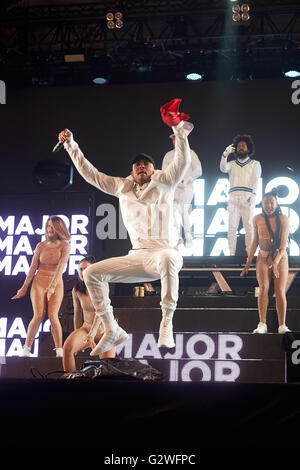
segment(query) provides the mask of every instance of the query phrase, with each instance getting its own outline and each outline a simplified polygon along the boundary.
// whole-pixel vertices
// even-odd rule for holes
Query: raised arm
[[[187,170],[190,166],[191,162],[191,154],[187,136],[183,128],[183,121],[177,126],[172,128],[175,136],[175,152],[173,160],[165,168],[165,169],[157,173],[155,176],[162,184],[171,185],[175,186],[182,181]]]
[[[13,299],[17,299],[22,297],[25,296],[29,286],[34,276],[39,264],[39,258],[41,250],[42,244],[42,242],[39,242],[36,246],[30,267],[24,282],[20,289],[18,290],[16,295],[11,298]]]
[[[229,146],[227,146],[223,153],[221,157],[220,166],[220,171],[224,173],[228,173],[230,169],[230,166],[227,160],[228,156],[232,153],[233,153],[235,149],[231,143]]]
[[[71,158],[73,163],[78,171],[85,180],[90,184],[101,190],[106,193],[117,196],[124,183],[124,178],[113,177],[100,172],[84,157],[83,153],[76,142],[74,141],[72,132],[66,129],[59,134],[59,141],[64,143],[64,147],[68,153]]]

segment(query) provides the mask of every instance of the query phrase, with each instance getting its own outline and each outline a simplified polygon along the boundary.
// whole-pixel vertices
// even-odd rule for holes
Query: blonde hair
[[[50,215],[46,223],[46,228],[49,221],[51,221],[56,232],[60,240],[70,240],[71,237],[68,229],[65,223],[59,216],[53,215],[51,217]],[[45,234],[46,240],[48,240],[47,232],[47,230]]]

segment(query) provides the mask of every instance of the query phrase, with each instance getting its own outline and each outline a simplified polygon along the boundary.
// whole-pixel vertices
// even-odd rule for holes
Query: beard
[[[248,157],[248,153],[249,152],[245,151],[239,150],[241,151],[237,151],[236,154],[237,158],[239,158],[244,159]]]

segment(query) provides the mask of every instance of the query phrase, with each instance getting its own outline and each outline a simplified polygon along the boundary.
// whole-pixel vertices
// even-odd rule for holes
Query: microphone
[[[56,153],[57,152],[63,147],[64,143],[65,142],[58,142],[54,147],[52,151],[52,153]],[[71,136],[71,132],[69,130],[65,135],[65,137],[69,137]]]
[[[63,146],[63,142],[58,142],[54,147],[52,151],[52,153],[55,153],[59,151]]]

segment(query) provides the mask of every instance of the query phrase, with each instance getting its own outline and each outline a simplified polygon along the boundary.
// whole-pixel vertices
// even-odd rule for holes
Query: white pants
[[[248,254],[249,252],[252,241],[253,235],[253,225],[252,221],[254,214],[255,204],[251,195],[251,193],[245,192],[245,194],[241,194],[236,192],[234,192],[229,195],[228,208],[228,242],[230,254],[232,256],[234,256],[236,251],[237,235],[237,231],[241,217],[245,233],[245,240],[246,250]],[[250,201],[247,200],[251,197]]]
[[[161,306],[162,310],[175,311],[177,305],[179,282],[178,273],[182,267],[183,261],[181,254],[175,249],[169,248],[164,248],[160,249],[147,249],[131,250],[128,255],[104,260],[91,265],[85,269],[83,274],[85,282],[97,315],[101,315],[109,311],[113,312],[106,283],[125,283],[146,282],[161,279]]]
[[[179,235],[181,236],[181,225],[183,226],[185,237],[191,237],[191,230],[190,213],[189,215],[192,200],[193,198],[193,185],[191,184],[183,187],[179,185],[175,192],[174,199],[174,208],[176,224],[177,226]]]

